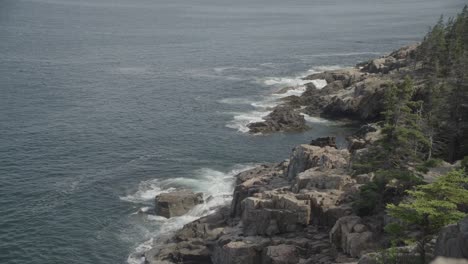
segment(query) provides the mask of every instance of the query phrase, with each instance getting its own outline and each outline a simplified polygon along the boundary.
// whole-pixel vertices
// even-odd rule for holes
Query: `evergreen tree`
[[[404,168],[409,162],[421,160],[424,155],[423,150],[427,149],[429,142],[422,131],[422,101],[411,101],[414,91],[414,87],[411,78],[407,76],[402,84],[398,85],[394,85],[387,89],[385,97],[385,107],[386,111],[383,113],[385,117],[385,125],[382,131],[384,138],[379,142],[386,152],[386,157],[382,164],[384,168]]]
[[[418,230],[416,241],[420,255],[421,263],[426,264],[426,248],[427,244],[440,229],[446,225],[457,221],[463,218],[467,214],[460,209],[468,203],[468,191],[467,187],[468,179],[463,169],[457,171],[453,171],[439,178],[436,182],[429,184],[420,186],[413,191],[408,191],[410,198],[406,201],[402,202],[398,205],[391,204],[387,205],[387,210],[390,216],[397,218],[400,222],[390,224],[386,226],[385,230],[396,235],[400,238],[409,238],[404,235],[406,231],[411,231]]]

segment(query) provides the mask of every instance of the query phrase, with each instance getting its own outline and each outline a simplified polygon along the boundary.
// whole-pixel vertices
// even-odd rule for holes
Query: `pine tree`
[[[463,169],[457,171],[453,171],[439,178],[436,182],[429,184],[420,186],[413,191],[408,191],[410,197],[407,201],[402,202],[398,205],[391,204],[387,205],[387,210],[389,215],[402,221],[386,225],[385,231],[398,235],[400,239],[409,238],[404,236],[405,231],[418,231],[416,241],[422,264],[426,263],[426,248],[427,244],[440,229],[446,225],[458,221],[467,215],[459,209],[468,203],[468,178]]]
[[[394,85],[387,89],[385,97],[385,107],[386,111],[383,113],[385,117],[385,125],[382,131],[384,137],[380,142],[386,153],[386,158],[383,162],[383,168],[403,168],[410,162],[419,160],[423,157],[423,152],[429,145],[429,141],[422,132],[422,101],[411,101],[414,91],[414,87],[411,78],[407,76],[402,84],[398,85]]]

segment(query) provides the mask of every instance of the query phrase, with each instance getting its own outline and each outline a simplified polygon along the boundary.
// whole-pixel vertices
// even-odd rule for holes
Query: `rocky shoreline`
[[[260,165],[237,175],[231,204],[217,209],[214,213],[187,224],[169,239],[155,243],[152,249],[144,253],[144,262],[150,264],[191,263],[240,264],[351,263],[369,264],[377,263],[374,252],[388,242],[382,228],[391,220],[385,213],[361,218],[353,213],[352,204],[362,185],[372,180],[374,174],[355,174],[351,168],[353,161],[380,137],[380,128],[375,125],[363,125],[361,129],[348,138],[348,147],[344,149],[337,148],[333,137],[315,139],[309,144],[303,144],[294,148],[288,159],[278,163]],[[377,120],[380,116],[385,88],[393,81],[399,80],[410,71],[417,44],[401,49],[383,57],[360,64],[353,68],[314,74],[303,78],[307,80],[325,79],[328,85],[318,90],[311,82],[302,96],[289,96],[261,122],[249,124],[250,133],[263,133],[301,131],[307,129],[303,114],[334,119],[352,119],[364,123]],[[449,240],[460,247],[466,243],[468,235],[468,218],[455,227],[449,227],[435,245],[435,255],[454,256],[468,257],[467,249],[453,250],[447,246]],[[164,202],[163,216],[179,215],[201,202],[200,195],[183,191],[185,199],[176,199],[178,195],[166,194],[156,197],[156,203]],[[411,253],[415,249],[405,248]],[[169,208],[175,208],[173,213]]]
[[[312,82],[306,84],[306,91],[299,96],[294,95],[283,98],[282,103],[272,109],[271,113],[264,117],[264,121],[252,123],[248,125],[251,133],[264,133],[302,131],[308,129],[303,114],[323,117],[329,119],[350,119],[362,122],[370,122],[378,119],[383,108],[382,103],[385,89],[389,86],[392,81],[399,81],[409,72],[414,73],[412,66],[418,44],[414,44],[400,49],[386,56],[358,64],[354,67],[312,74],[303,78],[303,80],[326,80],[327,85],[319,90]],[[284,91],[287,87],[280,91]]]

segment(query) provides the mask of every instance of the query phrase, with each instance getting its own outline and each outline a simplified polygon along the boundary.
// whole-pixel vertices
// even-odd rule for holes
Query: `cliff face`
[[[347,170],[351,154],[347,149],[339,150],[332,146],[299,145],[294,149],[289,160],[276,164],[266,164],[238,174],[232,202],[230,208],[220,208],[216,213],[200,219],[187,225],[170,240],[146,253],[146,263],[213,263],[218,264],[243,263],[338,263],[354,261],[369,249],[374,248],[379,226],[371,221],[365,221],[356,216],[352,216],[351,203],[361,184],[370,178],[366,175],[360,175],[359,179],[348,174]]]

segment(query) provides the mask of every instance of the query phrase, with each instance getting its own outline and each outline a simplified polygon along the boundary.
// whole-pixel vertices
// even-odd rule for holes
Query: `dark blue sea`
[[[361,61],[379,56],[401,46],[419,41],[441,15],[451,16],[461,10],[465,0],[235,0],[0,0],[0,264],[92,264],[139,263],[138,254],[161,237],[210,210],[204,207],[192,214],[170,220],[136,212],[151,208],[155,194],[181,188],[190,188],[213,197],[211,206],[228,203],[235,173],[257,163],[279,161],[287,157],[293,146],[323,135],[336,135],[343,143],[343,137],[352,130],[349,126],[315,117],[307,117],[311,130],[298,134],[250,135],[245,132],[247,123],[261,119],[281,96],[275,92],[283,86],[295,86],[291,92],[300,94],[304,82],[299,78],[309,73],[349,66]]]

